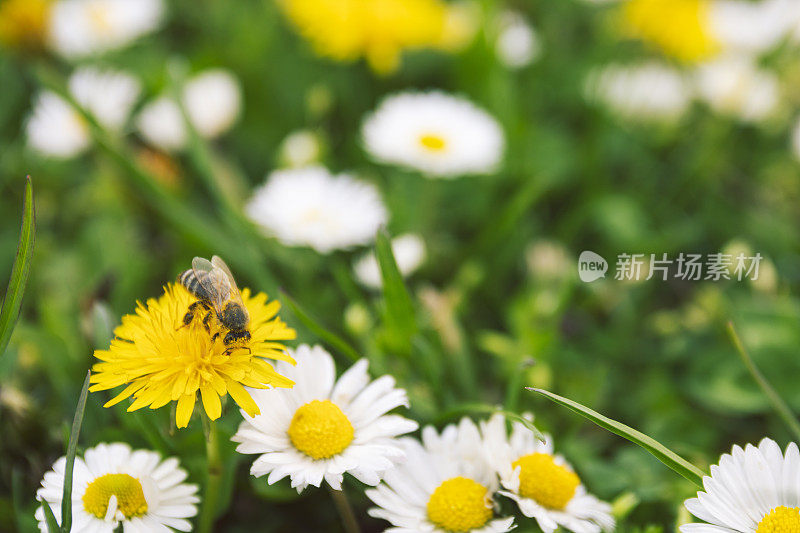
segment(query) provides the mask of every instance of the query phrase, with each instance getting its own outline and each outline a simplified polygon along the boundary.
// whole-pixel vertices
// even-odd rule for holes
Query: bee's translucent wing
[[[230,292],[229,298],[235,301],[241,305],[243,311],[247,316],[247,309],[243,302],[234,277],[229,268],[222,258],[216,255],[211,258],[211,263],[213,267],[222,271],[226,275]]]
[[[207,294],[209,299],[214,306],[218,315],[224,310],[226,302],[230,299],[233,291],[228,274],[223,270],[217,267],[205,258],[199,257],[195,257],[192,262],[192,269],[200,284]]]

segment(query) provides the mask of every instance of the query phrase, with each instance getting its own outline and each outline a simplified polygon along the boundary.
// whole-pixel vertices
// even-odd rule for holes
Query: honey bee
[[[223,340],[227,353],[243,342],[249,341],[251,337],[249,329],[249,316],[234,279],[226,263],[218,256],[213,256],[211,261],[200,257],[195,257],[192,262],[192,268],[181,273],[178,277],[178,282],[198,299],[190,305],[183,319],[183,325],[187,326],[198,316],[204,313],[202,322],[206,330],[211,333],[210,321],[214,318],[227,330]],[[220,331],[212,336],[212,341],[219,337]]]

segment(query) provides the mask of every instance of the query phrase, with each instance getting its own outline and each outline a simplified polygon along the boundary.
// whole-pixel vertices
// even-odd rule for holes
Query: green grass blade
[[[648,436],[628,426],[604,416],[576,402],[541,389],[528,388],[526,389],[543,395],[551,400],[572,410],[598,425],[642,447],[667,466],[685,478],[702,488],[702,479],[705,473],[660,443]]]
[[[733,344],[751,376],[771,403],[773,408],[794,435],[796,439],[800,439],[800,424],[788,405],[759,370],[749,353],[744,346],[736,331],[733,322],[729,321],[727,325],[727,330]]]
[[[47,501],[43,500],[41,501],[44,512],[48,529],[48,533],[58,533],[62,531],[58,524],[51,507]]]
[[[19,242],[16,256],[12,270],[10,280],[0,310],[0,357],[4,353],[19,314],[25,288],[29,274],[35,239],[35,218],[32,185],[31,178],[27,175],[23,206],[23,214]]]
[[[359,360],[362,356],[346,341],[323,326],[319,322],[314,319],[304,310],[285,292],[281,290],[281,299],[289,308],[301,323],[305,326],[315,335],[321,340],[329,345],[353,361]]]
[[[88,371],[82,387],[74,417],[72,425],[66,458],[65,477],[62,504],[62,532],[67,533],[71,530],[72,520],[72,486],[73,472],[78,440],[83,419],[85,408],[91,373]]]
[[[380,268],[383,285],[383,293],[386,309],[386,315],[389,331],[393,332],[394,340],[410,348],[410,340],[417,328],[414,308],[412,300],[406,288],[405,283],[401,275],[392,251],[391,242],[387,233],[382,230],[377,233],[376,244],[376,255]]]

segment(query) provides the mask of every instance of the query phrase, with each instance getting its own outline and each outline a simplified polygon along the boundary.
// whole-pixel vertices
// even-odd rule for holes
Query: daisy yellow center
[[[439,152],[444,151],[447,145],[446,140],[442,136],[434,134],[422,134],[419,139],[420,144],[426,149],[433,152]]]
[[[49,12],[49,0],[8,0],[0,3],[0,42],[9,46],[34,47],[41,45],[45,36]]]
[[[800,533],[800,508],[794,507],[778,506],[765,515],[759,523],[756,529],[756,533]]]
[[[332,457],[340,453],[349,446],[354,436],[354,429],[350,421],[337,405],[329,400],[315,400],[305,404],[296,410],[288,430],[289,438],[296,449],[315,459],[323,459]]]
[[[623,8],[623,16],[630,33],[657,46],[666,54],[683,61],[694,62],[706,59],[716,52],[717,43],[709,31],[709,18],[710,0],[630,0]]]
[[[533,453],[522,457],[511,463],[514,468],[520,467],[520,483],[519,492],[523,497],[532,499],[541,505],[550,509],[563,510],[572,498],[580,482],[579,478],[575,473],[560,465],[556,464],[552,456],[545,453]]]
[[[141,483],[135,478],[127,474],[106,474],[96,479],[88,485],[82,499],[85,511],[103,520],[108,510],[110,496],[116,496],[118,510],[128,519],[146,514],[148,510]]]
[[[438,527],[451,532],[464,532],[483,527],[489,521],[493,513],[487,487],[471,479],[463,477],[455,477],[445,481],[434,490],[429,499],[427,505],[428,518]]]

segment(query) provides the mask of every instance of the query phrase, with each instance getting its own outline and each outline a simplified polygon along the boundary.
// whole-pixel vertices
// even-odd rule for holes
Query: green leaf
[[[417,329],[414,307],[394,257],[389,236],[382,230],[377,233],[376,244],[376,255],[380,268],[383,285],[383,293],[386,310],[387,328],[395,342],[410,349],[410,340]]]
[[[281,290],[281,299],[289,308],[301,323],[307,327],[311,332],[323,341],[353,361],[359,360],[361,356],[349,343],[323,326],[300,307],[298,303],[291,298],[287,293]]]
[[[543,395],[551,400],[572,410],[598,425],[642,447],[667,466],[685,478],[702,488],[702,479],[705,473],[660,443],[648,436],[628,426],[604,416],[576,402],[541,389],[528,388],[526,389]]]
[[[35,238],[35,217],[31,178],[27,175],[25,193],[23,203],[23,214],[18,248],[9,283],[0,310],[0,357],[4,353],[19,314],[24,291],[28,279]]]
[[[43,500],[41,503],[45,514],[48,531],[50,533],[57,533],[62,531],[57,522],[51,507],[49,503]]]
[[[72,520],[72,484],[74,464],[77,448],[77,444],[84,414],[90,380],[91,372],[88,370],[79,398],[72,425],[66,458],[65,475],[62,503],[62,532],[67,533],[71,530]]]

